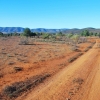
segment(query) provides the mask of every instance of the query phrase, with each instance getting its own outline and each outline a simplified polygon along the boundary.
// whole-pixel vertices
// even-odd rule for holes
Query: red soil
[[[65,44],[41,43],[34,43],[34,45],[19,45],[19,42],[20,38],[13,37],[5,39],[1,38],[0,41],[0,75],[3,77],[0,77],[0,91],[2,91],[5,87],[6,86],[16,82],[23,81],[31,77],[38,75],[46,74],[46,73],[51,75],[52,76],[35,88],[35,89],[28,91],[27,96],[25,92],[22,96],[21,96],[15,99],[20,100],[67,100],[68,97],[69,99],[70,100],[99,100],[99,95],[97,96],[96,92],[98,93],[100,92],[99,88],[95,89],[94,85],[95,86],[99,85],[99,68],[99,48],[96,47],[99,43],[99,41],[97,41],[96,45],[90,50],[83,55],[71,64],[68,63],[68,59],[79,53],[80,52],[71,51],[69,46]],[[81,52],[82,52],[92,43],[82,43],[78,45]],[[14,67],[22,67],[23,69],[22,71],[16,72],[15,73]],[[73,80],[78,80],[76,79],[83,80],[81,84]],[[94,41],[94,39],[92,40],[90,41]]]

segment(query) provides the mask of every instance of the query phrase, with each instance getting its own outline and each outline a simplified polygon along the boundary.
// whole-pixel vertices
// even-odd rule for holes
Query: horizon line
[[[100,28],[89,27],[79,28],[34,28],[26,27],[14,26],[15,27],[11,26],[9,26],[3,27],[5,26],[2,27],[1,25],[0,27],[5,28],[13,28],[11,27],[16,28],[24,28],[37,29],[82,29],[91,28],[96,29],[100,29]]]

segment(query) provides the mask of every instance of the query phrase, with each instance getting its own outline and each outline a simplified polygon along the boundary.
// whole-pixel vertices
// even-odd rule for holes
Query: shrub
[[[92,48],[94,44],[91,44],[91,45],[87,47],[84,51],[85,52],[86,52],[91,48]]]
[[[19,45],[25,45],[29,44],[28,38],[21,38],[20,43],[19,41]]]
[[[34,87],[45,80],[46,78],[50,76],[50,74],[46,74],[44,75],[40,75],[34,76],[24,81],[16,82],[9,86],[7,86],[3,89],[2,94],[7,96],[9,99],[9,97],[12,98],[18,97],[20,95],[25,91],[26,91]]]
[[[46,33],[45,32],[42,36],[43,39],[49,39],[50,34]]]
[[[0,72],[0,78],[4,77],[3,76],[2,72],[1,74]]]
[[[16,72],[21,71],[24,69],[21,67],[14,67],[14,69]]]
[[[83,51],[86,52],[90,49],[87,48]]]
[[[12,65],[16,62],[9,62],[8,65]]]
[[[92,48],[92,46],[88,46],[87,48]]]
[[[80,85],[85,81],[81,78],[75,78],[73,81],[73,83],[76,83]]]
[[[77,51],[77,46],[72,46],[70,49],[73,51]]]
[[[68,59],[69,64],[70,63],[77,59],[77,58],[83,54],[84,53],[78,53],[78,54]]]

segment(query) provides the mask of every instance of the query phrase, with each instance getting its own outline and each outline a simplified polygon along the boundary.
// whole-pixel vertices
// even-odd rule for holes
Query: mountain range
[[[40,32],[53,33],[63,32],[64,33],[79,33],[83,31],[84,30],[89,30],[90,32],[94,32],[99,33],[100,31],[100,29],[95,29],[97,28],[88,27],[90,28],[77,29],[79,28],[67,29],[69,28],[57,29],[49,29],[41,28],[31,29],[32,32]],[[15,33],[13,32],[23,33],[23,32],[25,28],[21,27],[0,27],[0,32],[7,33]]]

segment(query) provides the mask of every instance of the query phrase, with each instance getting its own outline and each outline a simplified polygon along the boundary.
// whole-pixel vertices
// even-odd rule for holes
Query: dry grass
[[[29,90],[37,85],[42,82],[48,77],[51,75],[49,74],[45,74],[47,75],[40,75],[34,76],[24,81],[17,82],[12,84],[13,85],[7,86],[6,86],[2,92],[2,95],[7,96],[5,97],[10,98],[10,100],[13,98],[17,97],[23,93],[24,92],[28,90]]]
[[[68,59],[69,64],[70,63],[77,59],[77,58],[83,54],[84,53],[78,53],[78,54]]]

